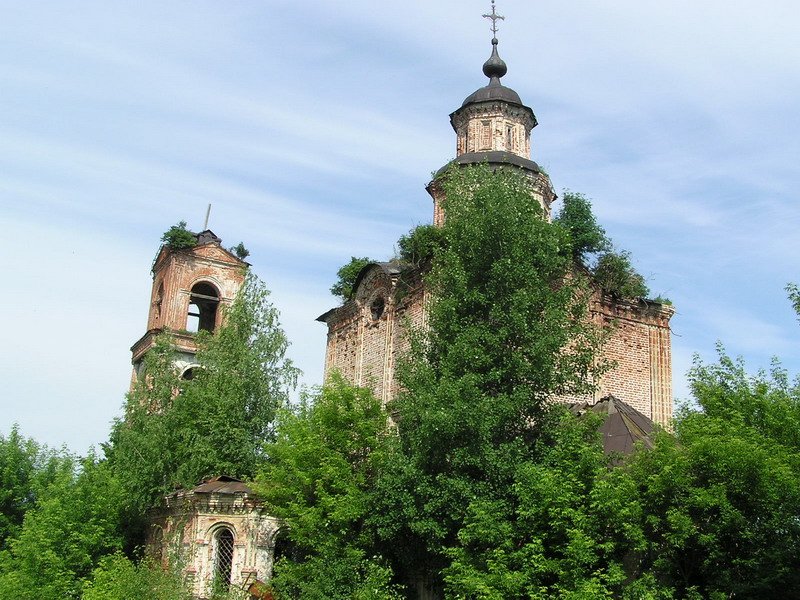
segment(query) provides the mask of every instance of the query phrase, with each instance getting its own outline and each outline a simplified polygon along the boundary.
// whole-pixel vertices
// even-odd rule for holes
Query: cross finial
[[[485,18],[492,19],[492,29],[493,35],[496,39],[497,29],[497,21],[506,19],[504,18],[506,17],[496,14],[495,4],[495,0],[491,0],[491,5],[492,13],[481,15]]]

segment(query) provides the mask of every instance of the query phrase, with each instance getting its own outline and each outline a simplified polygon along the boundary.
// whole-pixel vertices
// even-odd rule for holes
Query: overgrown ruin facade
[[[269,516],[246,483],[219,476],[188,490],[179,490],[166,498],[166,509],[154,516],[149,547],[165,561],[177,557],[195,598],[209,598],[216,583],[236,587],[259,597],[259,586],[271,577],[272,566],[280,549],[280,522]],[[670,321],[674,309],[655,301],[640,298],[624,300],[596,291],[590,306],[590,318],[611,331],[602,355],[615,366],[599,379],[596,392],[590,397],[557,398],[572,403],[576,412],[591,410],[610,415],[603,432],[605,449],[628,451],[652,432],[652,422],[668,426],[672,416]],[[429,297],[421,269],[395,262],[369,264],[359,273],[351,299],[317,318],[327,325],[326,376],[336,369],[355,385],[370,387],[385,404],[397,394],[395,371],[399,357],[408,350],[408,327],[425,327]],[[153,265],[153,286],[146,334],[131,347],[135,379],[141,375],[142,361],[159,333],[170,330],[178,352],[176,365],[183,377],[190,378],[196,365],[195,331],[214,331],[222,322],[221,306],[231,303],[244,281],[246,263],[221,246],[221,240],[209,230],[197,234],[197,245],[177,250],[163,245]],[[546,219],[551,219],[551,207],[556,198],[550,179],[531,158],[531,131],[537,124],[533,111],[523,104],[517,93],[499,83],[507,69],[497,52],[497,39],[493,39],[492,55],[483,68],[490,83],[471,94],[449,118],[456,134],[456,165],[487,164],[494,168],[516,168],[523,172],[530,183],[531,201],[539,204]],[[449,165],[436,174],[427,189],[433,200],[433,223],[442,226],[446,217],[442,205],[443,192],[437,179]],[[435,597],[420,590],[420,598]]]
[[[230,305],[244,281],[247,263],[220,245],[222,240],[208,229],[196,234],[196,244],[190,247],[174,249],[168,244],[162,245],[154,261],[152,269],[153,281],[146,333],[131,348],[133,369],[132,382],[139,376],[145,354],[152,348],[158,335],[166,331],[171,333],[176,349],[176,366],[184,378],[191,378],[193,369],[197,366],[195,359],[197,349],[194,334],[202,330],[212,332],[221,325],[223,317],[222,305]]]
[[[152,520],[148,543],[150,554],[165,564],[175,561],[181,566],[187,588],[196,599],[210,598],[214,592],[232,587],[242,590],[254,598],[268,597],[259,593],[272,571],[272,564],[282,545],[281,522],[268,514],[249,486],[234,478],[219,476],[208,480],[189,490],[179,490],[166,497],[164,509]]]
[[[364,267],[355,283],[352,299],[318,317],[328,328],[325,373],[337,370],[354,384],[371,387],[385,403],[396,393],[395,369],[398,359],[407,349],[406,328],[424,326],[427,295],[421,274],[416,268],[398,263],[374,263]],[[671,351],[669,322],[674,312],[672,307],[647,299],[619,299],[598,290],[591,302],[590,315],[596,323],[608,327],[610,335],[601,355],[614,366],[596,382],[596,391],[592,397],[571,397],[558,400],[573,402],[595,402],[607,396],[617,397],[660,425],[667,426],[672,418]],[[466,98],[461,107],[449,116],[456,135],[456,165],[487,164],[494,168],[516,168],[526,175],[530,183],[532,201],[540,203],[545,218],[550,219],[552,204],[556,198],[550,179],[530,157],[531,131],[537,122],[532,110],[523,104],[518,94],[499,82],[508,69],[497,53],[497,40],[493,39],[492,55],[482,68],[490,83]],[[443,193],[438,178],[448,165],[437,173],[427,188],[434,202],[434,225],[441,225],[446,217],[442,208]]]

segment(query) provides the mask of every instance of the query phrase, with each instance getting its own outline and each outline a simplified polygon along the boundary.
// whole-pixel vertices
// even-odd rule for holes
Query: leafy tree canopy
[[[413,265],[419,265],[432,259],[436,251],[441,248],[443,241],[442,229],[434,225],[420,225],[411,230],[408,234],[400,237],[398,241],[399,253],[399,258]]]
[[[91,580],[85,581],[82,600],[191,600],[192,596],[186,589],[180,574],[165,569],[161,566],[145,559],[137,564],[122,554],[116,553],[105,556],[101,559],[97,568],[93,571]]]
[[[648,296],[649,290],[643,277],[634,269],[628,252],[624,251],[616,252],[610,251],[599,256],[593,274],[596,282],[604,291],[620,298],[643,298]]]
[[[198,349],[196,358],[200,366],[190,381],[180,379],[174,365],[170,334],[163,335],[145,357],[144,373],[125,402],[125,417],[114,424],[107,454],[125,488],[132,515],[141,515],[177,486],[189,487],[210,476],[224,474],[245,479],[253,478],[263,455],[263,445],[274,433],[273,422],[277,409],[288,402],[288,391],[296,384],[297,370],[285,356],[289,344],[278,322],[278,312],[269,301],[267,289],[250,273],[225,316],[225,323],[213,335],[202,331],[197,337]]]
[[[374,261],[367,257],[358,258],[353,256],[350,261],[341,267],[337,272],[337,282],[329,289],[334,296],[340,297],[344,301],[351,299],[354,291],[353,287],[360,272],[366,265]]]
[[[230,251],[234,253],[239,259],[244,260],[250,255],[250,251],[244,246],[243,242],[239,242],[238,244],[230,248]]]
[[[296,550],[293,555],[278,562],[272,583],[282,598],[380,600],[400,597],[391,582],[392,572],[380,555],[375,532],[368,525],[374,506],[375,480],[388,466],[387,460],[392,451],[394,435],[387,427],[388,414],[368,389],[352,387],[335,374],[322,390],[312,397],[305,397],[300,406],[284,408],[279,414],[277,438],[267,447],[268,458],[259,477],[259,490],[274,514],[285,520],[287,534]]]
[[[595,353],[604,335],[586,319],[590,287],[580,273],[574,274],[570,240],[565,228],[547,222],[530,194],[527,180],[517,172],[478,167],[450,171],[443,180],[446,191],[442,249],[435,257],[427,282],[432,293],[427,330],[414,333],[412,355],[400,368],[401,391],[395,407],[400,414],[399,431],[405,466],[397,469],[406,501],[389,503],[384,511],[403,527],[395,534],[406,543],[397,545],[396,558],[409,578],[436,581],[444,572],[446,597],[505,597],[524,565],[516,562],[491,582],[488,571],[506,549],[494,546],[510,535],[522,507],[521,499],[543,452],[540,442],[550,420],[547,401],[555,395],[588,391],[590,378],[602,370]],[[482,544],[477,533],[489,527],[487,519],[500,529]],[[559,571],[557,562],[549,568]]]
[[[61,469],[33,508],[26,513],[21,531],[10,543],[10,551],[0,553],[0,598],[12,598],[20,600],[37,600],[41,598],[78,598],[83,584],[102,555],[120,550],[123,544],[122,488],[107,464],[90,455],[86,458],[72,460],[70,469]]]
[[[187,223],[181,220],[179,223],[170,227],[162,236],[161,241],[172,250],[177,250],[195,247],[197,243],[197,236],[187,229]]]
[[[584,265],[588,264],[589,257],[611,249],[611,243],[604,230],[597,222],[592,210],[590,201],[582,194],[567,190],[564,194],[560,211],[553,221],[568,231],[571,241],[572,254],[575,261]]]
[[[7,437],[0,435],[0,551],[4,548],[7,540],[18,534],[26,512],[33,507],[41,496],[62,471],[71,469],[73,460],[62,452],[56,452],[41,446],[32,439],[23,437],[15,424]]]

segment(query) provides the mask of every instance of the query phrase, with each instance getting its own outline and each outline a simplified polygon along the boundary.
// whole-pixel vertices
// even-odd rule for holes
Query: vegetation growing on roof
[[[572,254],[575,261],[587,266],[591,261],[591,257],[611,249],[611,243],[604,230],[598,223],[592,209],[590,201],[582,194],[565,190],[560,211],[552,221],[566,229],[570,235]]]
[[[606,292],[620,298],[645,298],[649,293],[649,289],[644,280],[643,276],[638,273],[631,264],[630,254],[626,251],[607,252],[600,255],[593,270],[594,280]]]
[[[238,243],[238,244],[230,248],[230,252],[236,255],[240,260],[244,260],[250,255],[250,251],[246,248],[242,241]]]
[[[162,235],[161,240],[164,244],[172,250],[177,250],[191,248],[197,245],[197,239],[196,235],[187,229],[187,222],[181,221],[177,224],[172,226]]]
[[[572,256],[575,262],[589,270],[594,276],[595,283],[607,293],[619,298],[634,298],[645,297],[650,293],[643,277],[633,267],[629,251],[615,250],[611,241],[602,227],[598,224],[591,207],[591,201],[581,194],[566,190],[561,209],[554,219],[554,223],[564,228],[569,233]]]
[[[444,240],[442,228],[429,224],[416,226],[407,234],[400,237],[398,241],[399,255],[400,259],[415,266],[418,266],[432,259],[437,251],[442,247]]]
[[[350,260],[337,271],[337,280],[330,289],[331,293],[345,301],[351,299],[354,292],[353,287],[362,269],[368,264],[375,261],[367,257],[359,257],[352,256]]]

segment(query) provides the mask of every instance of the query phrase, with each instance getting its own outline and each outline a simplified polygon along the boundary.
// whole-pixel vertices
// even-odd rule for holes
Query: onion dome
[[[483,72],[490,80],[488,85],[477,90],[464,100],[462,107],[472,103],[499,100],[519,105],[523,104],[518,94],[510,88],[506,87],[501,84],[500,80],[507,72],[507,65],[500,57],[497,50],[498,40],[496,37],[492,39],[492,52],[490,58],[483,64]]]

